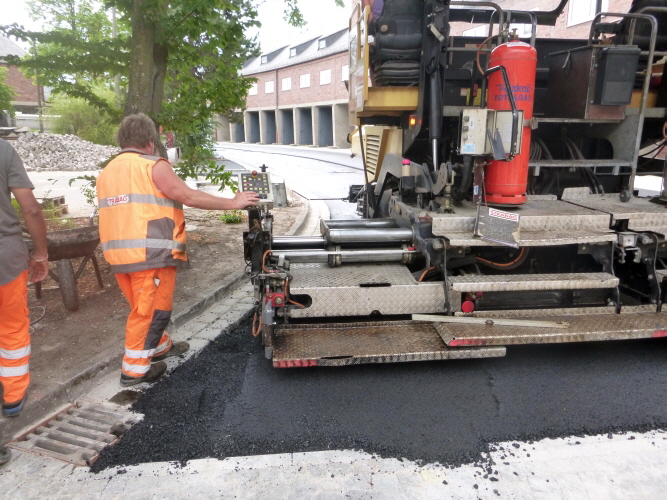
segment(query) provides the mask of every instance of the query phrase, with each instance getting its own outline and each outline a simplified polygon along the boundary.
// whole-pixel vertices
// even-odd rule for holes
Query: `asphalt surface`
[[[547,438],[663,429],[667,427],[667,343],[663,340],[510,347],[506,358],[332,368],[275,370],[264,357],[259,342],[250,336],[248,324],[224,335],[143,394],[132,409],[146,415],[117,445],[105,449],[92,469],[97,472],[108,467],[160,461],[185,462],[192,459],[356,448],[383,457],[405,458],[422,463],[436,462],[452,466],[483,460],[483,455],[501,441],[524,441],[502,451],[501,458],[530,453],[529,441]]]

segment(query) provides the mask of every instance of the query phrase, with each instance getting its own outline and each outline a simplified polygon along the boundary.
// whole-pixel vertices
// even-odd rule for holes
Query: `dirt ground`
[[[92,355],[115,346],[121,351],[126,319],[129,308],[118,287],[116,281],[98,247],[96,252],[104,285],[103,289],[99,289],[91,261],[87,264],[77,283],[80,306],[78,311],[72,312],[65,309],[57,283],[49,276],[42,283],[42,298],[38,300],[32,287],[29,293],[29,302],[33,332],[33,355],[31,359],[31,370],[48,369],[50,363],[55,362],[66,366],[79,365],[82,352]],[[247,227],[247,222],[229,224],[220,220],[220,212],[211,212],[195,209],[186,209],[187,250],[191,265],[190,269],[179,271],[174,299],[174,313],[176,314],[199,296],[220,287],[223,280],[231,274],[241,272],[244,267],[242,233]],[[274,209],[274,235],[286,234],[302,210],[302,202],[292,200],[287,207]],[[81,259],[74,259],[72,262],[76,273]],[[72,374],[80,371],[82,366],[71,366]],[[55,273],[56,265],[54,261],[50,267]]]

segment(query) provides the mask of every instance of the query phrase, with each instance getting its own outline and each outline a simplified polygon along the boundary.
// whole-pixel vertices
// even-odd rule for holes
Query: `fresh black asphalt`
[[[454,465],[478,461],[494,442],[539,440],[543,438],[667,428],[667,339],[617,342],[509,347],[506,358],[330,368],[273,369],[247,325],[221,336],[200,353],[144,393],[132,408],[146,416],[115,445],[104,450],[92,469],[98,471],[111,466],[160,461],[186,461],[199,458],[346,449],[356,449],[383,456]],[[506,453],[527,453],[525,444]]]

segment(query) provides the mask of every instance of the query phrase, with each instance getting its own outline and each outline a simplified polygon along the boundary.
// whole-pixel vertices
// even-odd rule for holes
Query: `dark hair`
[[[116,136],[117,142],[122,149],[129,148],[143,148],[149,145],[150,141],[157,145],[158,140],[155,125],[150,117],[143,113],[139,113],[126,116],[122,121]]]

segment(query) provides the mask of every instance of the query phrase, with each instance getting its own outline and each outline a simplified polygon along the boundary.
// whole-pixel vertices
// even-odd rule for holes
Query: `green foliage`
[[[45,33],[29,32],[16,25],[0,27],[0,31],[27,41],[37,41],[37,53],[23,59],[8,57],[8,62],[38,71],[41,83],[53,87],[55,92],[85,100],[98,109],[105,111],[111,121],[119,120],[121,112],[96,91],[95,83],[101,80],[111,82],[116,76],[125,95],[125,114],[143,111],[182,141],[184,160],[175,167],[181,178],[203,176],[221,185],[230,184],[230,174],[216,165],[212,158],[212,146],[208,123],[214,114],[228,114],[232,110],[243,107],[252,80],[239,75],[243,62],[258,53],[257,41],[244,36],[248,28],[257,27],[257,0],[180,0],[176,3],[165,0],[108,0],[103,3],[93,0],[31,0],[33,18],[45,20]],[[296,0],[285,0],[285,18],[296,27],[305,24]],[[110,11],[114,7],[118,14],[118,36],[112,39]],[[104,134],[93,134],[97,143]],[[342,6],[343,0],[332,0]]]
[[[118,24],[118,38],[112,38],[111,16],[107,14],[104,4],[93,0],[31,0],[29,4],[32,18],[43,22],[44,32],[29,32],[16,25],[5,26],[1,31],[25,41],[36,41],[36,51],[22,59],[15,56],[6,57],[9,64],[16,64],[32,71],[37,70],[41,85],[53,87],[53,92],[84,99],[100,110],[105,110],[119,120],[121,116],[120,110],[109,106],[108,100],[101,98],[95,88],[96,82],[101,78],[109,79],[118,73],[126,79],[129,56],[129,27],[127,21],[120,20]]]
[[[14,116],[14,109],[11,102],[16,95],[17,95],[13,88],[4,82],[6,77],[7,69],[4,67],[0,67],[0,113],[6,111],[10,116]]]
[[[42,202],[42,212],[49,230],[69,229],[76,226],[72,220],[62,217],[60,209],[50,200],[47,199]],[[11,199],[11,203],[19,219],[20,224],[24,226],[25,222],[18,201],[12,197]],[[44,196],[48,198],[49,191],[47,191]]]
[[[107,145],[116,145],[115,136],[117,129],[116,113],[111,114],[105,111],[101,111],[82,98],[66,96],[61,94],[52,99],[49,113],[53,131],[59,134],[71,134],[76,135],[82,139],[98,144]],[[110,109],[114,108],[114,95],[111,90],[100,85],[95,85],[94,90],[98,96],[106,102]]]
[[[239,210],[234,210],[230,211],[226,211],[222,213],[219,217],[219,219],[228,224],[234,224],[243,222],[243,213]]]
[[[232,173],[224,170],[224,166],[218,166],[214,158],[213,143],[212,137],[214,132],[215,122],[210,120],[199,124],[194,124],[190,130],[176,135],[176,146],[181,147],[182,153],[181,160],[176,166],[176,172],[183,179],[203,176],[214,184],[219,186],[219,190],[223,190],[226,186],[230,186],[235,192],[237,183],[231,179]]]
[[[20,206],[17,200],[12,197],[11,200],[11,204],[14,209],[15,212],[19,218],[20,219],[22,220],[22,216]]]

